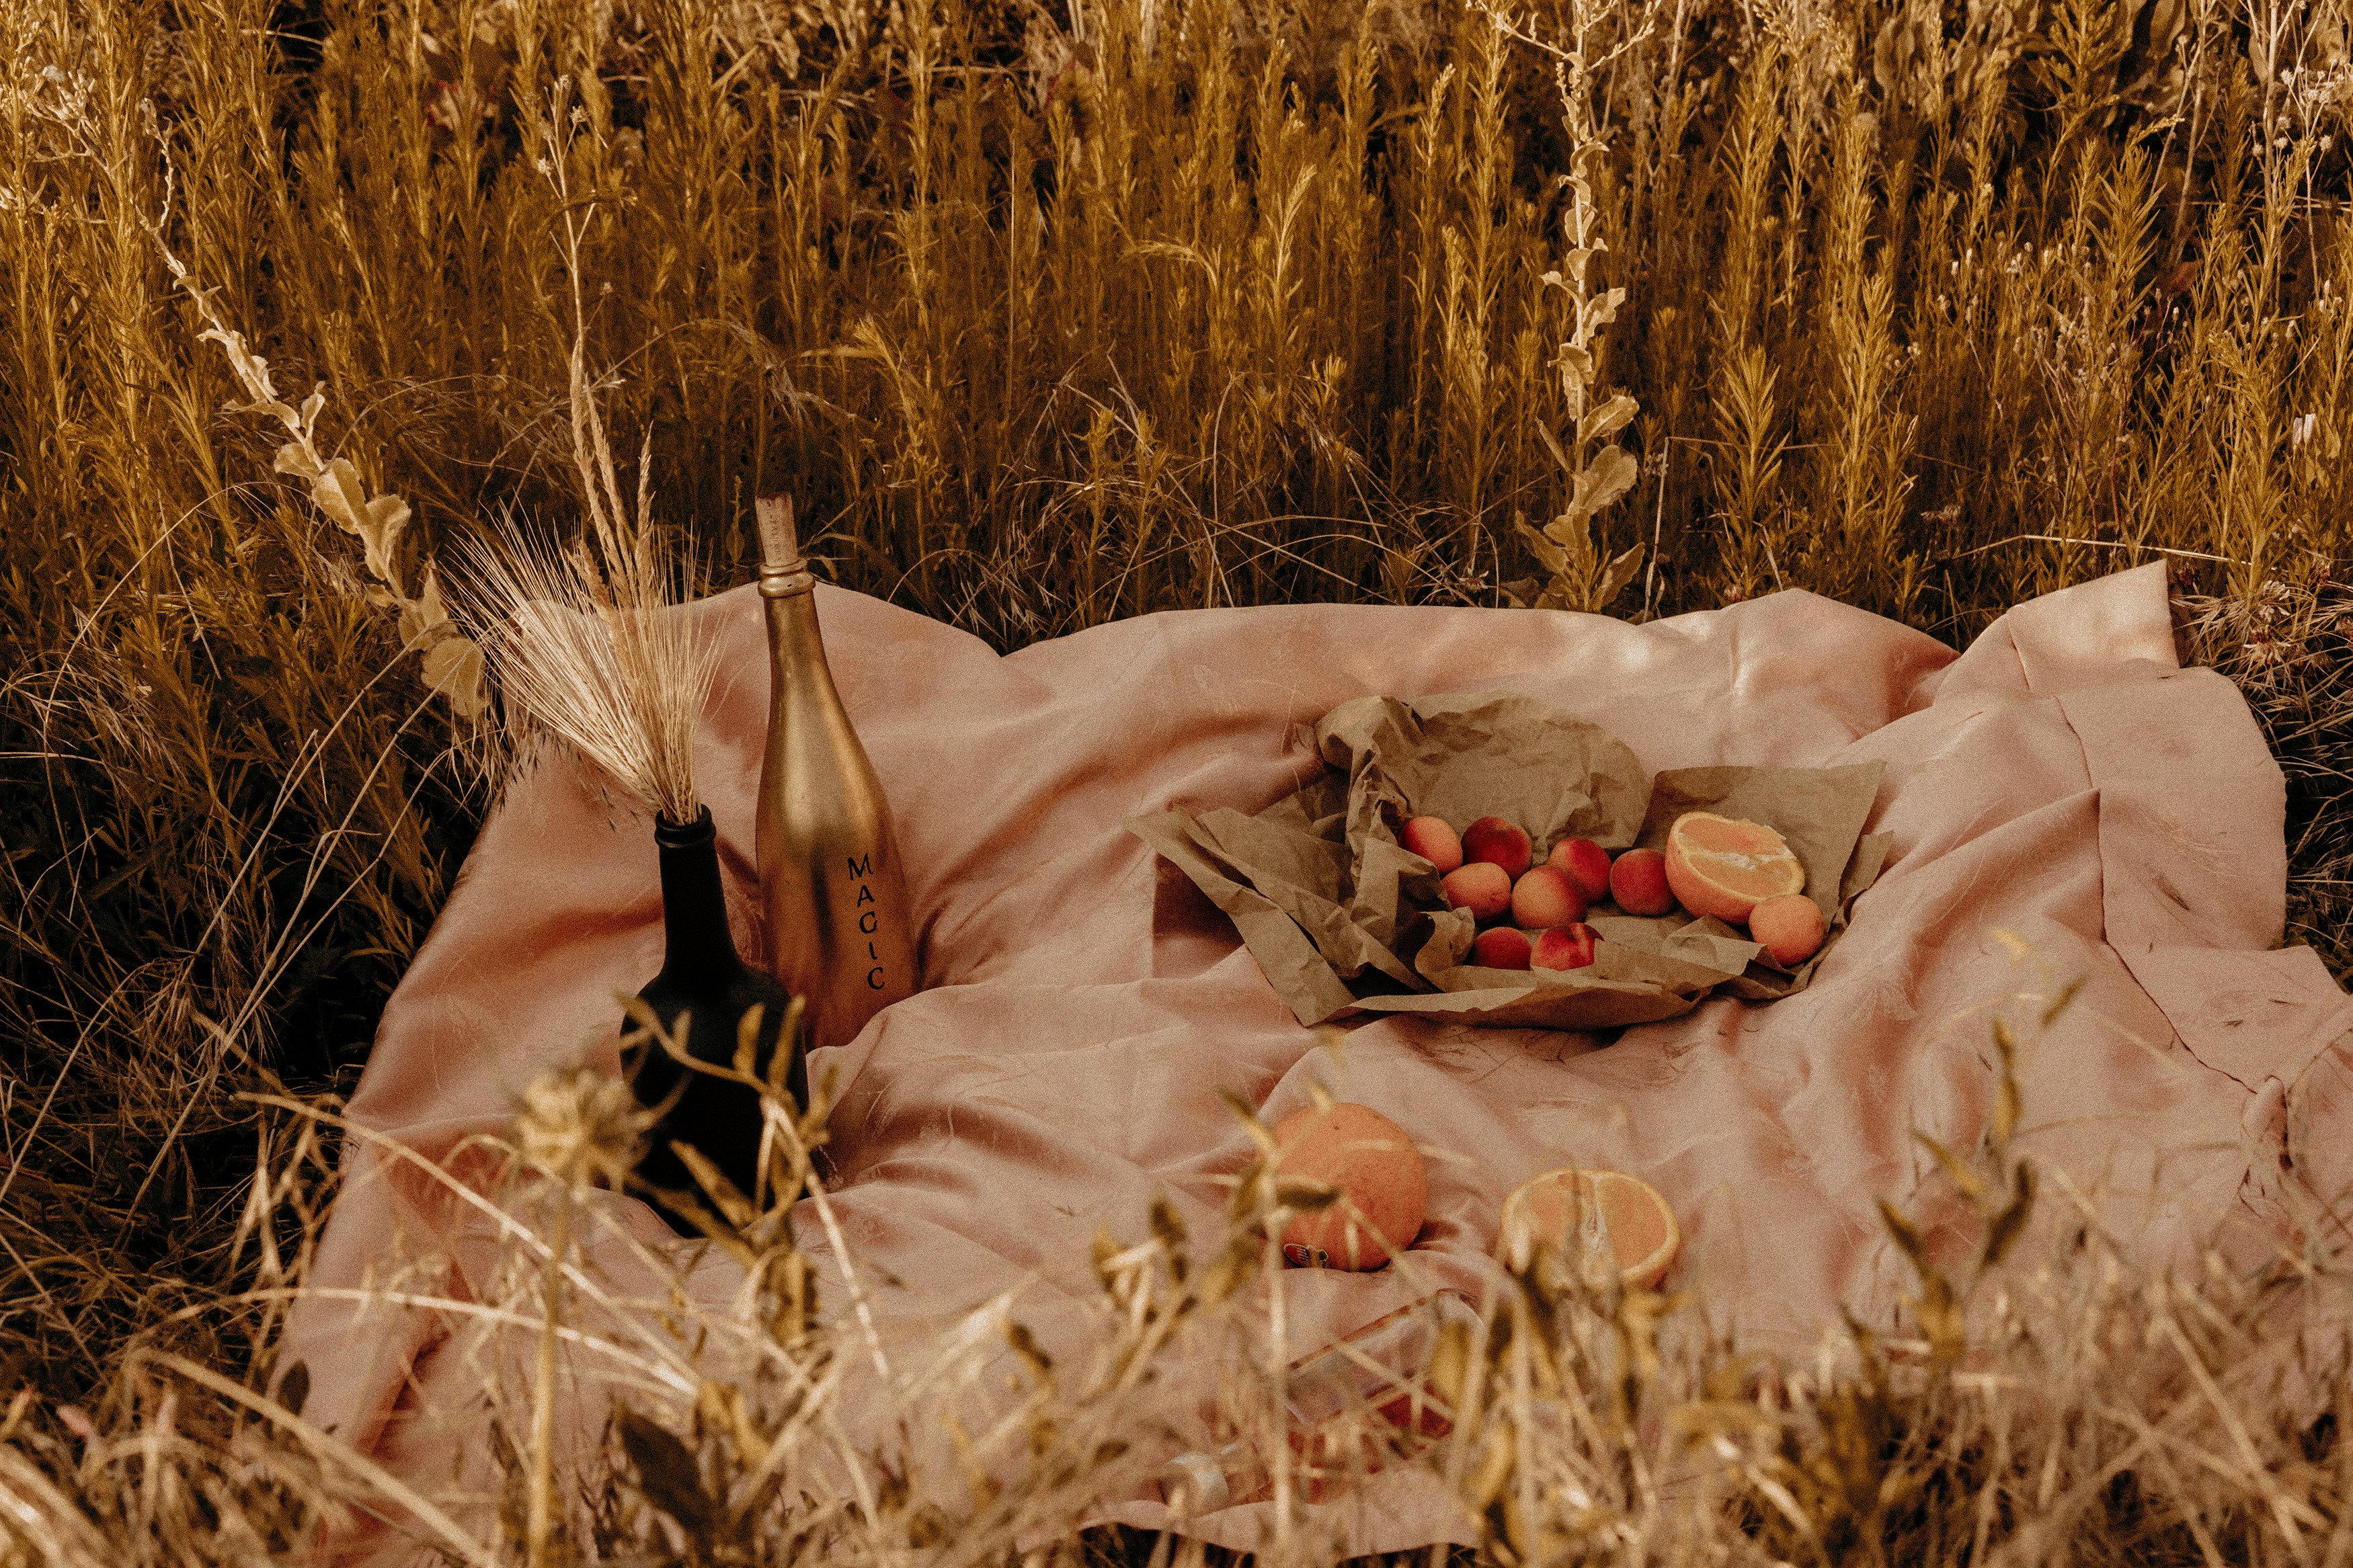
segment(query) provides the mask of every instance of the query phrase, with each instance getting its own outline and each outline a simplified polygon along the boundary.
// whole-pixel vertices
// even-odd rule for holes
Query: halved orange
[[[1694,811],[1678,817],[1671,828],[1663,865],[1668,884],[1679,902],[1694,917],[1714,916],[1734,923],[1744,923],[1757,904],[1772,896],[1803,891],[1805,870],[1778,832],[1765,824]]]
[[[1654,1187],[1621,1172],[1564,1168],[1541,1173],[1518,1186],[1504,1201],[1499,1240],[1504,1258],[1524,1268],[1537,1242],[1546,1243],[1591,1286],[1606,1283],[1609,1265],[1616,1264],[1623,1285],[1652,1289],[1668,1270],[1680,1247],[1680,1231],[1671,1207]]]

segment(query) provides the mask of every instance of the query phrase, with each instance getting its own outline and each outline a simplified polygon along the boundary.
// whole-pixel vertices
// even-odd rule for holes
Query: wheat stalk
[[[460,618],[473,625],[506,703],[508,723],[523,752],[534,731],[560,738],[604,769],[628,792],[674,822],[691,822],[700,811],[691,756],[694,725],[714,672],[711,656],[684,616],[669,609],[677,575],[638,529],[630,547],[614,555],[578,542],[561,547],[531,541],[511,523],[495,542],[468,540],[459,549],[464,574],[454,589]]]
[[[715,670],[712,655],[674,605],[686,595],[684,565],[660,548],[651,516],[651,432],[640,443],[635,516],[626,505],[586,364],[586,320],[580,295],[580,238],[593,205],[566,227],[565,253],[572,279],[575,324],[568,367],[573,452],[589,521],[586,539],[561,548],[533,542],[508,520],[496,544],[469,539],[459,549],[467,577],[455,594],[509,702],[508,718],[523,752],[532,729],[553,733],[600,765],[624,787],[673,823],[690,824],[701,812],[691,768],[693,731]],[[571,133],[560,96],[548,132],[545,167],[560,195],[568,196],[567,160]]]

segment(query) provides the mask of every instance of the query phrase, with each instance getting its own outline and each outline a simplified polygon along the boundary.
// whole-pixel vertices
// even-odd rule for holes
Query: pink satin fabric
[[[1594,616],[1510,611],[1301,606],[1152,615],[997,657],[972,637],[862,595],[818,591],[836,678],[894,805],[918,917],[923,991],[811,1066],[839,1070],[837,1211],[883,1324],[902,1344],[997,1292],[1024,1286],[1019,1315],[1051,1350],[1083,1340],[1096,1228],[1134,1241],[1164,1193],[1208,1247],[1250,1146],[1216,1092],[1232,1088],[1272,1120],[1306,1103],[1311,1079],[1391,1116],[1433,1151],[1429,1219],[1415,1251],[1427,1277],[1476,1293],[1504,1194],[1533,1173],[1569,1164],[1633,1172],[1675,1205],[1688,1245],[1677,1280],[1754,1343],[1805,1345],[1842,1306],[1884,1324],[1913,1281],[1874,1208],[1883,1194],[1918,1211],[1936,1238],[1960,1221],[1914,1131],[1967,1151],[1979,1141],[1995,1081],[1987,1010],[2003,1005],[2024,1041],[2025,1151],[2079,1191],[2152,1264],[2186,1258],[2222,1229],[2248,1258],[2285,1233],[2281,1183],[2345,1189],[2344,1138],[2314,1132],[2315,1106],[2353,1109],[2352,1005],[2308,949],[2284,950],[2283,780],[2240,693],[2218,673],[2177,668],[2161,567],[2147,566],[2018,606],[1959,656],[1921,633],[1800,591],[1638,626]],[[1277,999],[1222,916],[1119,824],[1169,806],[1262,808],[1319,767],[1304,729],[1344,699],[1477,689],[1519,691],[1609,727],[1650,767],[1886,763],[1870,828],[1894,835],[1888,864],[1807,992],[1771,1005],[1722,999],[1618,1038],[1384,1019],[1353,1028],[1338,1063]],[[659,966],[659,910],[651,834],[562,765],[540,770],[496,811],[386,1016],[350,1117],[428,1159],[503,1122],[525,1081],[584,1055],[610,1066],[617,1002]],[[307,1415],[429,1493],[448,1480],[458,1426],[420,1420],[481,1393],[434,1311],[314,1300],[297,1310],[290,1350],[312,1373]],[[351,1291],[391,1279],[397,1258],[454,1258],[435,1282],[462,1298],[479,1288],[490,1232],[408,1164],[354,1141],[312,1283]],[[745,952],[758,953],[750,852],[767,686],[757,599],[740,589],[695,607],[723,652],[697,760]],[[1287,1276],[1296,1343],[1335,1336],[1396,1306],[1403,1287],[1388,1272]],[[1470,1538],[1443,1504],[1398,1477],[1345,1523],[1353,1551]],[[1191,1526],[1227,1545],[1255,1545],[1261,1506],[1240,1505]],[[2076,1004],[2039,1039],[2032,999],[2081,974]],[[797,1233],[826,1264],[828,1308],[845,1304],[821,1227],[805,1213]],[[614,1200],[618,1223],[648,1240],[667,1235],[641,1205]],[[723,1301],[735,1275],[710,1265],[696,1289]],[[571,1418],[585,1442],[602,1410],[585,1391]],[[591,1249],[626,1275],[628,1248],[608,1234]],[[1113,1510],[1143,1526],[1161,1521],[1148,1498]]]

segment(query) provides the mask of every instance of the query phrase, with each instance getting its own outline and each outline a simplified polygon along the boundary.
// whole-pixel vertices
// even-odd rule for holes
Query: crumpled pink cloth
[[[1888,1323],[1912,1278],[1874,1207],[1883,1194],[1936,1217],[1941,1184],[1915,1130],[1966,1151],[1979,1141],[1995,1084],[1987,1009],[2019,997],[2027,1152],[2106,1205],[2107,1224],[2153,1264],[2185,1258],[2232,1223],[2257,1239],[2284,1233],[2284,1183],[2341,1200],[2353,1162],[2314,1118],[2353,1104],[2353,1005],[2308,948],[2284,949],[2284,781],[2240,692],[2212,670],[2177,668],[2163,569],[2153,564],[2018,605],[1961,654],[1888,620],[1799,591],[1641,626],[1569,613],[1314,605],[1155,614],[998,656],[976,638],[868,597],[822,587],[819,612],[840,689],[895,807],[917,917],[923,991],[811,1065],[839,1069],[837,1211],[884,1319],[934,1323],[1027,1280],[1021,1317],[1050,1348],[1084,1331],[1088,1248],[1099,1226],[1133,1241],[1162,1193],[1209,1245],[1250,1145],[1216,1092],[1229,1086],[1273,1119],[1305,1103],[1310,1079],[1388,1114],[1437,1152],[1417,1259],[1430,1278],[1475,1291],[1504,1194],[1533,1173],[1568,1164],[1633,1172],[1674,1205],[1687,1237],[1680,1280],[1753,1342],[1806,1344],[1841,1308]],[[1345,699],[1474,689],[1517,691],[1607,726],[1652,770],[1713,764],[1887,764],[1870,828],[1894,835],[1888,864],[1807,992],[1771,1005],[1724,999],[1614,1038],[1385,1018],[1354,1027],[1337,1063],[1273,994],[1226,920],[1119,824],[1171,806],[1261,809],[1319,767],[1306,728]],[[505,1121],[524,1082],[580,1055],[660,963],[659,907],[650,834],[565,767],[544,767],[500,805],[386,1014],[350,1118],[429,1159]],[[417,1417],[480,1391],[441,1350],[446,1315],[320,1298],[299,1306],[287,1352],[311,1371],[307,1415],[430,1493],[450,1439]],[[696,756],[745,952],[756,954],[750,849],[767,691],[759,602],[744,588],[695,605],[723,660]],[[403,1255],[453,1255],[445,1286],[462,1297],[485,1225],[401,1161],[356,1138],[311,1282],[356,1290]],[[1293,1276],[1297,1343],[1342,1333],[1395,1306],[1400,1286],[1383,1274]],[[1470,1538],[1437,1504],[1409,1498],[1356,1521],[1354,1551]],[[1228,1545],[1254,1545],[1258,1505],[1236,1506],[1189,1527]],[[2077,1002],[2039,1039],[2034,998],[2081,974]],[[636,1236],[666,1236],[643,1206],[616,1199]],[[1154,1525],[1160,1505],[1129,1500],[1117,1516]],[[821,1228],[805,1217],[797,1233],[827,1261]]]

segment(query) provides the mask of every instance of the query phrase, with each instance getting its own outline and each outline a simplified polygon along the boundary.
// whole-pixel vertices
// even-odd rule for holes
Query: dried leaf
[[[449,634],[433,644],[421,656],[422,673],[428,688],[448,700],[454,714],[470,722],[480,718],[488,707],[483,655],[478,645],[465,637]]]
[[[1576,479],[1569,510],[1574,515],[1589,516],[1626,494],[1640,477],[1640,463],[1615,444],[1604,448]]]
[[[307,480],[316,480],[321,471],[321,467],[313,453],[304,443],[289,441],[279,448],[273,459],[273,468],[277,473],[292,475]]]
[[[1300,1175],[1284,1175],[1275,1178],[1274,1195],[1277,1202],[1294,1214],[1320,1213],[1338,1201],[1340,1194],[1338,1187],[1317,1178]]]
[[[686,1167],[706,1196],[718,1205],[728,1222],[739,1229],[747,1227],[755,1215],[749,1202],[724,1173],[700,1150],[681,1141],[671,1140],[669,1146]]]
[[[365,503],[360,531],[370,571],[396,593],[401,591],[396,564],[396,550],[400,534],[412,513],[408,502],[396,495],[374,497]]]
[[[1514,1428],[1508,1424],[1499,1423],[1491,1428],[1477,1472],[1466,1492],[1475,1507],[1483,1510],[1498,1497],[1509,1482],[1516,1464],[1516,1449]]]
[[[1266,1160],[1273,1160],[1280,1152],[1271,1131],[1258,1119],[1255,1108],[1245,1099],[1230,1088],[1220,1086],[1218,1091]]]
[[[1579,440],[1589,441],[1605,439],[1630,422],[1639,406],[1635,399],[1621,392],[1614,395],[1605,403],[1588,411],[1578,421]],[[1554,448],[1557,456],[1559,450],[1556,443]]]
[[[1992,1029],[2001,1065],[1989,1133],[1989,1142],[1997,1153],[2006,1151],[2022,1112],[2021,1099],[2014,1070],[2015,1044],[2005,1024],[1999,1017],[1993,1021]]]
[[[400,533],[411,513],[407,502],[396,496],[369,498],[356,468],[348,458],[335,458],[312,479],[312,499],[335,524],[363,540],[369,574],[398,593],[399,586],[394,565],[394,553]]]
[[[1261,1255],[1249,1232],[1237,1229],[1228,1245],[1204,1273],[1199,1290],[1199,1300],[1204,1308],[1216,1308],[1230,1297],[1257,1273]]]
[[[1924,1277],[1930,1271],[1924,1243],[1916,1226],[1886,1199],[1883,1197],[1877,1200],[1883,1225],[1896,1244]]]
[[[696,1542],[706,1540],[715,1521],[716,1510],[703,1489],[695,1458],[674,1434],[626,1405],[616,1404],[616,1419],[623,1449],[638,1471],[641,1491],[649,1503],[670,1516]]]
[[[347,458],[336,458],[328,462],[312,481],[312,500],[335,525],[355,535],[361,535],[366,500],[364,487],[354,465]]]
[[[1930,1342],[1932,1360],[1942,1365],[1958,1361],[1966,1349],[1967,1334],[1966,1318],[1954,1289],[1943,1275],[1931,1269],[1923,1272],[1923,1293],[1915,1304],[1923,1331]]]
[[[1018,1321],[1008,1321],[1005,1331],[1008,1342],[1041,1383],[1049,1380],[1053,1365],[1052,1359],[1038,1342],[1033,1334],[1025,1325]]]
[[[1998,1266],[2021,1234],[2031,1213],[2035,1194],[2035,1178],[2031,1165],[2021,1163],[2014,1174],[2014,1194],[2011,1200],[1989,1226],[1981,1256],[1980,1268],[1989,1268]]]
[[[279,1403],[290,1415],[298,1417],[301,1415],[311,1386],[311,1379],[306,1362],[298,1359],[280,1381],[276,1396]]]
[[[1572,392],[1589,384],[1594,376],[1594,363],[1590,353],[1567,342],[1563,342],[1553,363],[1560,371],[1564,388]]]
[[[405,647],[413,647],[431,641],[449,627],[450,622],[433,563],[429,560],[426,565],[424,584],[417,600],[403,602],[398,622],[399,632]]]
[[[1988,1189],[1983,1178],[1939,1142],[1925,1133],[1915,1131],[1915,1139],[1930,1151],[1962,1197],[1975,1203],[1982,1199]]]
[[[1539,419],[1534,422],[1535,429],[1565,475],[1573,479],[1577,471],[1576,466],[1547,423]]]
[[[1607,607],[1630,584],[1639,572],[1645,546],[1638,543],[1612,560],[1602,574],[1588,607],[1597,612]]]
[[[1567,554],[1560,546],[1524,521],[1516,524],[1541,564],[1556,577],[1565,575],[1570,568]]]

